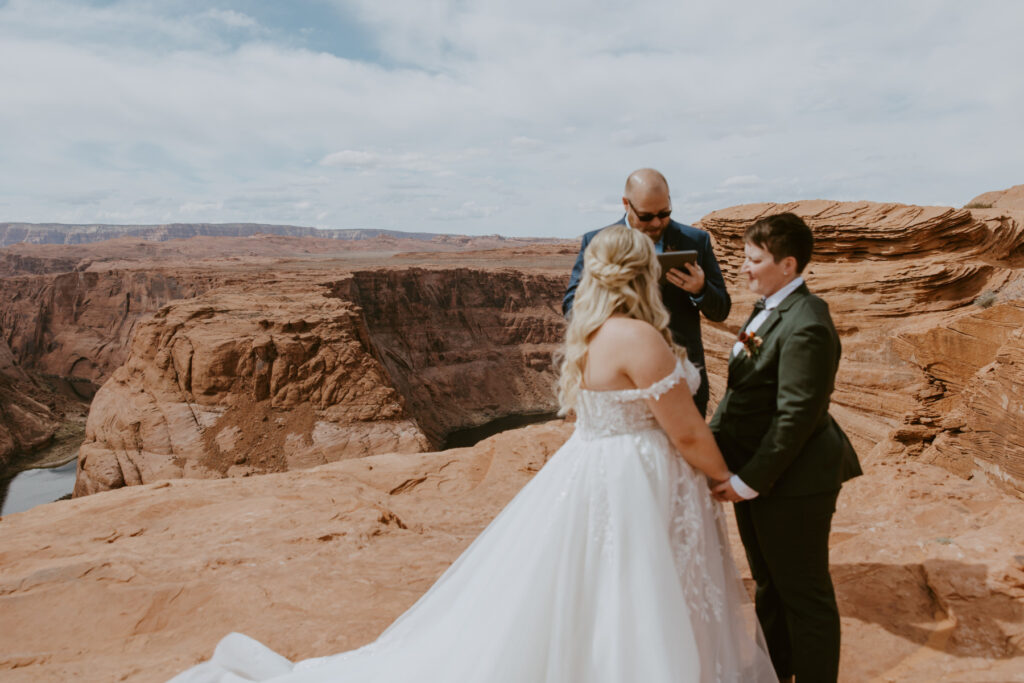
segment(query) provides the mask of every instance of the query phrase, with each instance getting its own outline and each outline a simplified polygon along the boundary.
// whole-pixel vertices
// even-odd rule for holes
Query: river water
[[[0,498],[3,502],[0,515],[6,515],[27,510],[35,506],[55,501],[71,493],[75,484],[77,460],[73,459],[67,464],[54,468],[27,469],[17,474],[10,482],[6,497],[0,492]],[[557,419],[556,413],[513,415],[501,418],[480,426],[457,431],[448,435],[442,448],[451,448],[471,446],[483,439],[499,432],[524,426],[530,424]]]
[[[11,480],[0,514],[6,515],[27,510],[37,505],[52,502],[72,492],[75,484],[77,460],[55,468],[31,469],[22,471]]]
[[[442,450],[451,448],[470,447],[482,440],[501,432],[537,423],[551,421],[559,418],[556,412],[544,413],[516,414],[499,418],[480,426],[463,429],[452,432],[447,435],[442,446]]]

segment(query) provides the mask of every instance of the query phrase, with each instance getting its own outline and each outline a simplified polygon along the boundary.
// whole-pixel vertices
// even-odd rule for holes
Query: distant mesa
[[[39,223],[0,223],[0,248],[19,243],[42,244],[82,244],[126,237],[134,237],[154,241],[163,241],[203,236],[216,237],[246,237],[264,234],[294,237],[312,237],[353,241],[385,237],[411,239],[427,241],[448,239],[453,236],[437,233],[417,232],[377,229],[323,229],[299,226],[250,223],[179,223],[147,225],[75,224]]]
[[[991,208],[1024,210],[1024,184],[1020,184],[1007,189],[987,192],[977,196],[968,203],[964,208]]]

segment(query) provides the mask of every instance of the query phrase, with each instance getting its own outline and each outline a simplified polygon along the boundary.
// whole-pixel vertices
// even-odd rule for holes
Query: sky
[[[1024,3],[1008,0],[771,1],[578,0],[0,0],[0,222],[120,223],[259,222],[334,228],[376,228],[447,233],[574,237],[620,218],[623,183],[630,170],[650,166],[668,176],[675,219],[690,223],[714,210],[745,203],[821,198],[961,206],[980,193],[1024,183],[1024,39]]]

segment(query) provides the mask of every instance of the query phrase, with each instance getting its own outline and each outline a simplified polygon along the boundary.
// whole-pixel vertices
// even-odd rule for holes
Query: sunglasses
[[[649,222],[655,219],[664,219],[669,218],[672,212],[672,208],[669,208],[657,213],[640,213],[628,198],[627,202],[634,213],[638,221],[643,222]]]

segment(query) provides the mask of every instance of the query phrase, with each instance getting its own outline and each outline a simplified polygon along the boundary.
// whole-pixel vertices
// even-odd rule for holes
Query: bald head
[[[663,193],[667,195],[669,191],[668,184],[665,178],[659,171],[649,168],[643,168],[635,171],[628,176],[626,183],[624,192],[625,196],[631,198],[638,193],[644,193],[653,191]]]
[[[660,239],[662,233],[670,222],[671,202],[667,181],[661,173],[653,169],[645,168],[634,171],[627,179],[622,200],[627,216],[627,223],[632,227],[643,232],[656,242]]]

